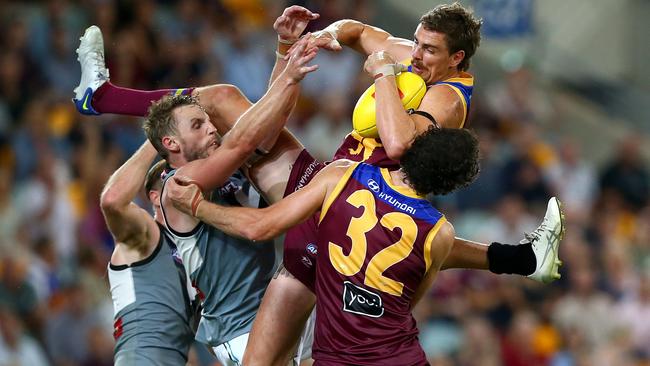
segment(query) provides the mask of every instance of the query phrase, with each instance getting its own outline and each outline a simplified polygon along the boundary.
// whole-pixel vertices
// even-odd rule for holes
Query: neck
[[[455,68],[450,68],[441,78],[439,81],[442,81],[450,78],[459,77],[461,73],[461,71],[454,67]]]
[[[394,185],[403,187],[408,188],[412,188],[404,181],[406,180],[406,176],[405,175],[401,169],[397,170],[391,171],[388,173],[390,174],[391,182]]]
[[[165,224],[162,212],[161,207],[157,205],[155,205],[154,208],[154,220],[158,223],[164,226],[165,226]]]
[[[173,169],[177,169],[181,167],[186,164],[187,164],[187,161],[183,158],[182,154],[174,154],[176,155],[171,155],[166,159],[167,163],[167,165]]]

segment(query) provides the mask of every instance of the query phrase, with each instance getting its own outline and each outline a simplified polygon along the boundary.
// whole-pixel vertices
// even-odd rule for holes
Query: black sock
[[[536,265],[536,260],[535,255],[532,249],[532,244],[529,243],[517,245],[511,245],[494,242],[488,248],[487,252],[490,271],[497,274],[517,274],[526,276],[531,274],[535,271]]]

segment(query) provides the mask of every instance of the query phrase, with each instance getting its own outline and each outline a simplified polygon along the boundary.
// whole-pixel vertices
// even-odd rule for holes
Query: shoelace
[[[102,80],[103,80],[107,79],[107,75],[104,74],[104,70],[106,70],[104,66],[105,65],[103,52],[92,52],[91,58],[94,63],[94,65],[98,71],[98,73],[97,77]]]
[[[539,240],[543,231],[547,229],[546,219],[535,230],[529,233],[524,233],[524,239],[519,243],[523,244],[530,243],[532,244]]]
[[[104,80],[108,79],[107,69],[105,68],[104,55],[102,51],[88,51],[88,57],[94,65],[98,71],[97,76],[100,80]],[[81,62],[80,57],[82,53],[80,47],[77,51],[78,56],[77,60]]]

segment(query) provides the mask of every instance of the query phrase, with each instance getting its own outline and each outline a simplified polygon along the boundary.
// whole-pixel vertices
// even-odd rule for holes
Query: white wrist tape
[[[401,64],[387,64],[382,66],[377,69],[375,74],[373,77],[375,81],[388,76],[394,76],[402,72],[407,70],[407,67]]]
[[[278,42],[282,44],[288,45],[292,45],[296,43],[298,40],[299,39],[293,40],[287,40],[280,38],[279,34],[278,36]]]

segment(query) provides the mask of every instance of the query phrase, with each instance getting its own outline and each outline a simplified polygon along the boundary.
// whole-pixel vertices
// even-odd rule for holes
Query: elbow
[[[108,188],[110,189],[105,189],[102,193],[100,197],[100,207],[104,212],[111,211],[113,212],[118,210],[122,206],[122,202],[121,198],[116,190]]]
[[[237,146],[239,153],[243,156],[247,157],[253,153],[257,148],[258,143],[257,143],[251,139],[246,138],[239,142]]]
[[[402,141],[389,139],[389,142],[382,141],[387,155],[390,159],[399,161],[404,154],[408,149],[410,145],[409,143]]]
[[[243,228],[244,229],[243,233],[245,238],[249,240],[257,242],[266,241],[273,239],[279,234],[277,224],[272,222],[272,220],[263,218],[263,215],[253,215],[248,221]]]
[[[271,240],[275,237],[275,232],[270,228],[264,225],[251,224],[247,226],[243,232],[243,236],[248,240],[255,242],[259,242]]]

